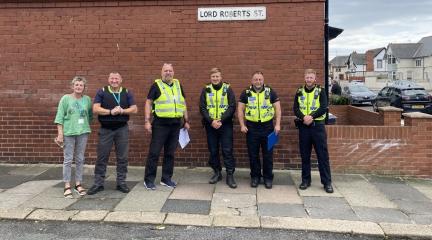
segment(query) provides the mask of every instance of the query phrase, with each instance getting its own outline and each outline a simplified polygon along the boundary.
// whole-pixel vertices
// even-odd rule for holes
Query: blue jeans
[[[81,182],[82,180],[83,167],[85,159],[84,156],[85,151],[89,134],[84,134],[73,136],[64,136],[64,151],[63,174],[63,181],[68,183],[71,181],[72,163],[75,155],[75,163],[76,167],[75,172],[75,182]]]
[[[99,139],[97,149],[97,158],[94,171],[95,175],[95,186],[103,186],[106,175],[106,170],[113,143],[115,146],[116,157],[117,163],[116,167],[117,175],[117,185],[125,184],[127,172],[128,160],[128,145],[129,133],[128,124],[122,127],[114,130],[105,128],[100,128],[98,135]]]

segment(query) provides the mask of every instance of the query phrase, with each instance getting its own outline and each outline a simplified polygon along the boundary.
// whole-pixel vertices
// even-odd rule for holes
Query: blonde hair
[[[309,74],[313,74],[316,75],[316,71],[313,69],[306,69],[305,71],[305,75]]]
[[[222,75],[221,69],[216,67],[212,68],[210,71],[210,75],[214,74],[215,73],[221,73]]]
[[[79,76],[75,76],[71,81],[71,85],[73,86],[75,82],[83,82],[84,86],[86,86],[87,80],[86,81],[85,77]]]

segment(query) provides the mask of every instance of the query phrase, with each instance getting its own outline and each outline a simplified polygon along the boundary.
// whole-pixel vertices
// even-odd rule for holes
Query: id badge
[[[83,118],[79,118],[78,120],[78,124],[84,124],[84,119]]]

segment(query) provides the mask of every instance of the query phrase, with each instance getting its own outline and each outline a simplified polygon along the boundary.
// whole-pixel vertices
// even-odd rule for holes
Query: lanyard
[[[119,91],[116,93],[112,91],[110,86],[109,85],[109,89],[118,105],[119,106],[120,106],[121,94],[122,88],[120,87]]]

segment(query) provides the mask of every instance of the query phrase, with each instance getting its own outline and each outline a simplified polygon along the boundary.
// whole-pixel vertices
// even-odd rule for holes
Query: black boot
[[[210,184],[214,184],[217,183],[217,182],[222,180],[222,175],[220,170],[214,170],[214,174],[209,181]]]
[[[237,188],[237,185],[234,179],[233,173],[227,173],[226,182],[227,185],[231,188]]]

